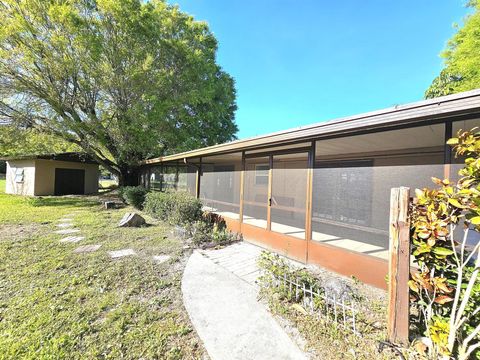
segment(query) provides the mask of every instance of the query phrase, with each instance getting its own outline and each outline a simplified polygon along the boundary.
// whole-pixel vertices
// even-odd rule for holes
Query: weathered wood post
[[[398,344],[408,344],[409,330],[409,289],[408,285],[410,270],[410,232],[409,213],[410,189],[406,187],[391,188],[390,209],[389,240],[390,244],[389,277],[388,289],[389,293],[387,333],[389,341]]]

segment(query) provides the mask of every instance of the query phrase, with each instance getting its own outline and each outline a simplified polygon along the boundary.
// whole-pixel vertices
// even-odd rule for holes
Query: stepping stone
[[[73,224],[71,223],[62,223],[55,225],[59,228],[68,228],[73,226]]]
[[[167,261],[172,257],[168,255],[159,255],[157,256],[153,256],[153,260],[159,263],[162,263]]]
[[[94,252],[98,250],[101,246],[102,245],[85,245],[77,248],[72,252],[77,253],[83,253]]]
[[[78,229],[61,229],[63,230],[58,230],[54,232],[57,234],[65,235],[79,232],[81,231]]]
[[[108,252],[112,259],[123,257],[132,255],[136,255],[136,252],[132,249],[121,249],[123,250],[111,251]]]
[[[72,222],[73,220],[73,218],[61,218],[63,219],[59,219],[58,222],[63,222],[61,223],[68,222]]]
[[[86,238],[83,236],[69,236],[60,240],[61,243],[76,243]]]

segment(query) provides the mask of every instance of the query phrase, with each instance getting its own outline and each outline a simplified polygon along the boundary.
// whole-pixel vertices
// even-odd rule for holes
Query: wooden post
[[[451,175],[452,150],[451,146],[447,144],[447,142],[453,135],[452,122],[451,120],[446,122],[445,123],[444,144],[444,178],[448,179]]]
[[[200,199],[200,188],[201,184],[202,166],[202,159],[200,156],[199,163],[199,164],[196,169],[196,190],[195,188],[196,198],[199,199]]]
[[[408,285],[410,270],[410,232],[409,213],[410,189],[406,187],[391,188],[389,236],[390,240],[389,282],[388,285],[389,298],[388,307],[388,322],[387,326],[388,338],[390,342],[404,345],[408,344],[409,334],[409,289]]]
[[[245,151],[242,151],[241,169],[240,178],[240,185],[239,212],[239,221],[241,225],[243,223],[244,207],[244,191],[245,173],[246,169],[245,158]]]
[[[273,175],[273,155],[269,155],[269,170],[268,185],[267,202],[268,200],[267,207],[267,228],[266,228],[269,232],[271,229],[271,209],[273,198],[272,200],[272,195]]]
[[[309,243],[312,238],[312,216],[313,194],[313,180],[315,161],[315,141],[312,141],[311,145],[311,149],[308,154],[307,177],[306,205],[305,230],[306,250],[306,254],[305,259],[308,264],[308,251]]]

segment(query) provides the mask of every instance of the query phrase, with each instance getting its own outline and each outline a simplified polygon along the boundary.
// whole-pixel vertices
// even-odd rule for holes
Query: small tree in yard
[[[144,1],[140,0],[1,0],[0,8],[0,119],[20,129],[32,128],[75,144],[91,155],[106,168],[119,177],[120,184],[129,184],[129,175],[141,159],[228,141],[234,138],[237,128],[233,120],[236,108],[234,80],[216,64],[217,42],[205,23],[194,21],[192,17],[161,0]]]
[[[421,271],[413,273],[409,284],[412,291],[412,299],[419,311],[417,324],[432,343],[417,342],[417,350],[432,359],[461,359],[480,358],[480,241],[468,242],[469,233],[480,231],[480,132],[475,129],[467,132],[459,132],[457,137],[448,141],[453,146],[457,156],[465,157],[465,165],[459,173],[461,177],[456,183],[448,180],[432,179],[439,187],[433,190],[427,189],[417,190],[412,213],[413,256]]]

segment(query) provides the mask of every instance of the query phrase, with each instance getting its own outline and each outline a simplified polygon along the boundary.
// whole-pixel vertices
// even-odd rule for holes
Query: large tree
[[[33,128],[23,129],[19,129],[12,125],[0,125],[0,157],[34,154],[46,154],[66,152],[74,152],[82,150],[76,145],[46,133],[40,132]]]
[[[437,78],[436,77],[425,94],[426,98],[432,98],[444,95],[480,88],[480,2],[476,0],[471,0],[468,5],[473,8],[474,12],[466,17],[463,28],[462,26],[449,41],[446,50],[441,54],[445,61],[445,67]]]
[[[0,118],[22,127],[31,127],[78,145],[126,183],[130,182],[132,170],[142,159],[227,141],[234,139],[237,128],[233,120],[236,108],[234,80],[216,64],[217,42],[206,23],[197,21],[164,1],[118,0],[0,0]]]

